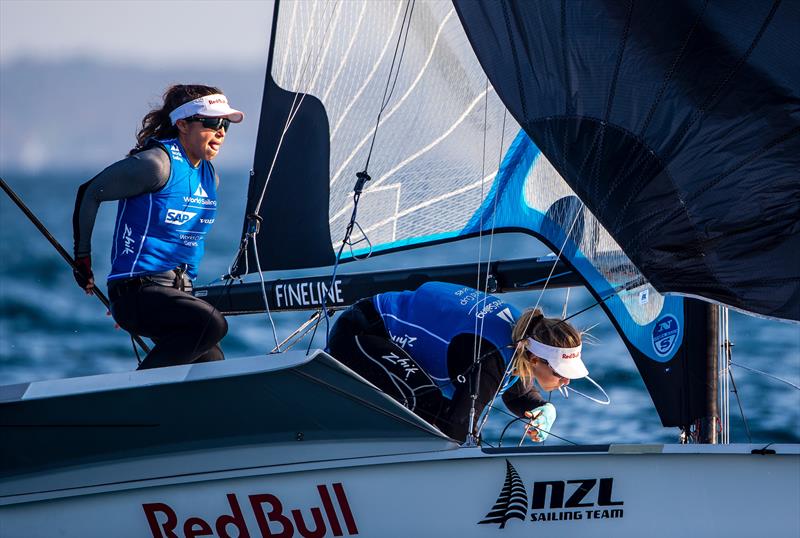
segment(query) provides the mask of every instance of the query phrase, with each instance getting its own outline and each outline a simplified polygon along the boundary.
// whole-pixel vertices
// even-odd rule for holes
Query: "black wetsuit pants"
[[[329,354],[368,380],[390,396],[432,424],[440,426],[439,422],[449,402],[425,371],[419,367],[412,357],[392,341],[370,298],[356,303],[341,314],[331,330],[328,346]]]
[[[224,356],[218,342],[227,334],[228,325],[223,315],[210,304],[178,289],[148,281],[145,277],[140,280],[129,280],[110,286],[111,312],[116,322],[124,329],[132,333],[152,339],[156,344],[141,363],[138,369],[145,369],[184,364],[222,360]]]

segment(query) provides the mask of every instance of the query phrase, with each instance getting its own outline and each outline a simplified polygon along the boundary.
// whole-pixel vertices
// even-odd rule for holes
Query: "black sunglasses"
[[[190,122],[200,122],[204,128],[216,130],[222,129],[227,131],[231,123],[230,119],[218,117],[202,117],[192,116],[194,117],[185,118],[185,121]]]

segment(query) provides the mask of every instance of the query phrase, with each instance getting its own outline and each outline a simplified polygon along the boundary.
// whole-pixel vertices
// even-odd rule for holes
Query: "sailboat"
[[[257,144],[240,243],[226,279],[194,291],[230,316],[305,309],[315,314],[301,331],[325,325],[328,313],[369,295],[442,279],[494,293],[583,285],[614,324],[641,374],[663,425],[682,429],[682,442],[671,445],[490,446],[480,443],[458,444],[320,349],[298,350],[276,340],[275,353],[220,362],[0,386],[0,535],[29,537],[174,536],[587,536],[672,536],[689,528],[697,536],[800,535],[800,446],[729,444],[722,419],[725,342],[720,337],[727,307],[790,321],[800,321],[799,265],[790,256],[798,249],[798,55],[783,50],[800,21],[798,6],[781,3],[584,4],[540,2],[330,1],[275,2]],[[419,266],[414,249],[507,233],[528,234],[552,249],[552,255],[502,260],[485,253],[482,263]],[[377,266],[391,254],[406,257],[403,267]]]

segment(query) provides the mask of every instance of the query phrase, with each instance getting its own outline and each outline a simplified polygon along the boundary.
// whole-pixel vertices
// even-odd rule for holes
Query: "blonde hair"
[[[512,330],[512,338],[517,345],[512,361],[512,373],[526,381],[533,380],[533,364],[527,357],[528,353],[525,344],[526,338],[532,338],[544,344],[557,347],[576,347],[581,344],[581,333],[569,323],[557,318],[546,318],[541,308],[527,310],[522,314]]]

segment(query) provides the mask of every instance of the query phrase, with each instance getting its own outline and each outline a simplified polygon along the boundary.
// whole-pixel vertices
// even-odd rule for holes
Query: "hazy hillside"
[[[264,78],[264,64],[248,69],[237,68],[221,69],[216,67],[205,70],[181,68],[178,61],[165,60],[163,64],[147,69],[77,60],[59,63],[21,61],[0,65],[0,170],[22,169],[30,172],[71,169],[91,169],[104,166],[123,156],[132,145],[140,121],[151,105],[158,103],[162,92],[168,85],[179,82],[194,82],[222,86],[234,106],[248,114],[244,123],[233,127],[218,161],[222,167],[247,168],[251,166]]]

